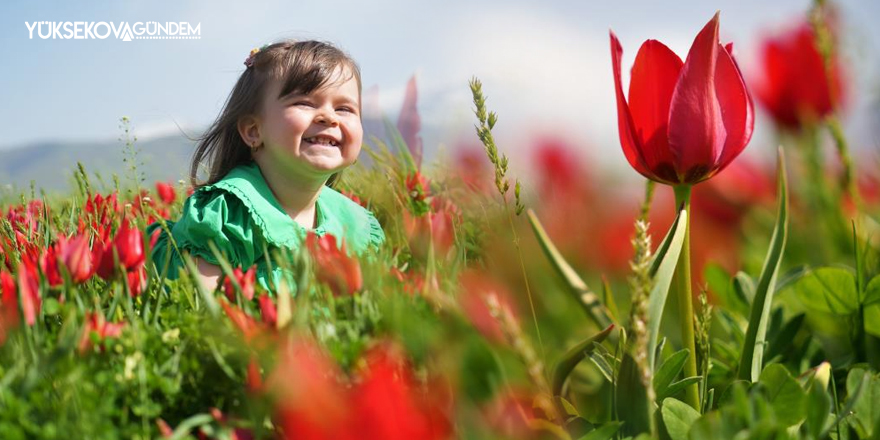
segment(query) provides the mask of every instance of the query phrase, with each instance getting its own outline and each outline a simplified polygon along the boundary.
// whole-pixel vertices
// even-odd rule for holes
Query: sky
[[[541,136],[556,136],[577,147],[584,160],[615,166],[626,166],[618,139],[608,34],[612,28],[623,44],[625,72],[644,39],[659,39],[684,59],[694,37],[716,11],[721,11],[721,40],[735,42],[736,55],[747,77],[758,69],[754,57],[761,37],[785,29],[811,6],[808,0],[654,1],[597,2],[593,1],[452,0],[440,1],[365,0],[351,1],[209,0],[128,2],[100,0],[86,2],[13,0],[0,3],[0,46],[4,58],[0,84],[0,150],[53,140],[88,141],[116,139],[120,135],[119,118],[129,116],[140,139],[178,133],[179,127],[193,137],[217,116],[251,49],[282,38],[317,39],[334,42],[360,63],[365,88],[378,87],[380,108],[395,121],[408,79],[415,75],[419,92],[419,108],[423,123],[437,127],[442,134],[425,140],[427,148],[454,149],[456,145],[476,142],[468,79],[475,76],[482,80],[489,107],[500,115],[495,130],[500,150],[510,152],[513,166]],[[880,86],[880,28],[869,22],[880,15],[880,2],[872,0],[840,0],[846,30],[844,37],[858,91],[849,112],[847,129],[858,145],[880,146],[876,127]],[[26,21],[187,22],[200,25],[200,40],[58,40],[30,39]],[[766,116],[759,114],[755,138],[748,149],[772,154],[774,142]]]

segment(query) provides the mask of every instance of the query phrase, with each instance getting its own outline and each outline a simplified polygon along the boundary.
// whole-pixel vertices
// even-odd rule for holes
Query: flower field
[[[192,188],[187,182],[143,182],[136,170],[110,183],[80,167],[69,194],[17,194],[0,201],[0,438],[423,439],[702,439],[737,438],[880,439],[880,169],[877,158],[851,149],[841,123],[850,89],[835,37],[838,25],[831,10],[819,3],[797,28],[782,31],[762,44],[760,78],[742,73],[733,46],[719,39],[719,15],[699,27],[688,54],[676,54],[657,39],[637,48],[624,48],[612,30],[607,67],[614,76],[616,109],[622,153],[643,182],[634,190],[596,177],[576,159],[575,147],[559,139],[543,139],[528,153],[536,177],[527,183],[513,175],[503,145],[497,145],[492,131],[503,129],[503,118],[490,111],[492,83],[470,80],[478,150],[461,150],[449,163],[423,164],[413,83],[397,124],[387,123],[387,139],[370,138],[360,163],[345,171],[335,188],[377,215],[387,238],[380,251],[356,258],[336,236],[307,234],[299,249],[268,249],[270,267],[283,267],[296,282],[265,289],[255,281],[254,268],[223,266],[224,278],[212,292],[197,281],[194,261],[174,280],[150,256],[161,228],[147,236],[146,226],[176,219]],[[780,147],[751,142],[756,117],[773,120]],[[745,148],[775,150],[776,162],[768,165],[739,156]],[[622,65],[623,50],[637,52],[633,66]]]

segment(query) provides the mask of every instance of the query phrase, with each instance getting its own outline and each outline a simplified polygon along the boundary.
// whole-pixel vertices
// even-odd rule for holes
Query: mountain
[[[49,192],[66,192],[74,185],[73,174],[79,161],[83,164],[93,184],[100,186],[96,177],[96,172],[110,188],[113,184],[113,174],[118,175],[121,184],[128,184],[131,180],[124,141],[111,141],[87,142],[44,142],[0,150],[0,186],[12,186],[13,194],[22,191],[29,192],[30,182],[34,182],[37,192],[41,188]],[[188,180],[189,166],[196,143],[179,133],[145,140],[139,140],[134,143],[138,171],[142,173],[148,185],[160,180],[174,182],[180,179]],[[438,144],[444,141],[444,131],[438,127],[427,125],[422,128],[424,164],[431,160],[437,151]],[[376,134],[383,138],[386,131],[382,122],[364,118],[365,142],[370,139],[369,134]],[[362,152],[360,159],[365,165],[369,163],[369,156]],[[202,133],[198,130],[187,130],[192,137]]]

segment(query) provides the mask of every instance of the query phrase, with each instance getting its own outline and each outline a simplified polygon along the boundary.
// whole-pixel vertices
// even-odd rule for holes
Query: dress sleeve
[[[378,250],[385,241],[386,237],[381,225],[372,212],[367,211],[368,220],[370,237],[370,244],[374,250]]]
[[[208,244],[211,240],[233,267],[251,267],[261,253],[262,249],[258,242],[260,235],[249,212],[242,202],[234,195],[225,191],[216,189],[209,191],[198,191],[189,198],[184,205],[180,220],[175,223],[172,233],[180,250],[188,250],[192,256],[197,256],[212,264],[219,265],[218,261]]]

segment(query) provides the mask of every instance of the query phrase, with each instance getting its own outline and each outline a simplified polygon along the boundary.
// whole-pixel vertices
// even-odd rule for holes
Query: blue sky
[[[425,141],[452,146],[471,135],[473,118],[467,81],[473,74],[482,79],[491,106],[501,118],[496,130],[502,147],[514,152],[526,147],[538,132],[559,135],[584,148],[586,157],[619,165],[624,163],[617,138],[608,38],[609,27],[619,36],[624,47],[624,66],[629,66],[642,40],[655,37],[684,57],[696,32],[720,9],[722,41],[734,40],[742,67],[748,74],[754,67],[754,53],[759,36],[785,26],[811,6],[808,0],[679,1],[675,2],[640,1],[599,2],[579,1],[454,0],[431,2],[389,0],[367,1],[125,1],[11,1],[0,2],[0,45],[4,57],[0,109],[0,150],[46,140],[104,140],[119,137],[118,118],[129,115],[141,138],[174,133],[178,123],[192,135],[216,117],[251,48],[285,37],[330,40],[349,52],[361,65],[365,89],[378,85],[380,106],[394,118],[407,80],[416,74],[423,122],[443,128],[444,137]],[[860,90],[848,127],[857,142],[878,145],[877,132],[866,115],[871,104],[877,114],[880,29],[869,22],[880,15],[880,2],[849,0],[840,2],[847,26],[846,36]],[[152,41],[82,40],[29,40],[25,22],[42,21],[185,21],[201,24],[201,39]],[[752,149],[771,150],[766,119],[761,116]]]

